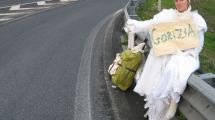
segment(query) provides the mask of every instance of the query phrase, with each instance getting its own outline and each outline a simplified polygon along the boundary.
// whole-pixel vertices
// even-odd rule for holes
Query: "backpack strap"
[[[144,50],[145,47],[147,43],[148,39],[146,38],[144,41],[145,45],[144,45],[142,50]]]
[[[107,72],[111,73],[110,72],[113,67],[115,63],[116,62],[111,63],[113,64],[109,71]]]
[[[113,67],[115,63],[116,62],[111,63],[113,64],[109,71],[108,70],[109,75],[109,79],[111,82],[112,77],[110,73],[110,72]]]
[[[116,76],[115,81],[116,85],[119,87],[123,86],[125,84],[127,76],[126,69],[124,61],[121,66],[122,66],[124,72],[124,76],[123,80],[124,80],[122,84],[119,84],[118,82],[118,78]]]
[[[136,73],[136,71],[130,69],[126,67],[125,66],[126,69],[132,72]],[[120,64],[117,64],[122,67],[124,67]]]

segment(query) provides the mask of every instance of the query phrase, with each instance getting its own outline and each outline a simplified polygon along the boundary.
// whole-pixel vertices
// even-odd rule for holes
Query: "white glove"
[[[125,26],[127,27],[124,27],[125,32],[128,33],[134,31],[134,27],[135,27],[133,24],[132,20],[130,19],[126,22]]]

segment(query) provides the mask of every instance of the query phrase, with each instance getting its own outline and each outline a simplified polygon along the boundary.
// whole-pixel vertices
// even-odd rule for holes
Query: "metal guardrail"
[[[203,70],[198,68],[197,72],[201,75],[196,75],[192,74],[188,80],[188,83],[186,88],[184,92],[181,96],[181,99],[178,107],[182,114],[189,120],[215,120],[215,75],[212,73],[207,73]],[[133,19],[140,20],[140,19],[136,14],[138,7],[139,4],[143,4],[146,0],[130,0],[127,4],[124,9],[125,17],[125,22],[129,19]],[[138,33],[137,36],[143,41],[144,41],[146,37],[144,33]],[[153,47],[152,46],[150,39],[148,43],[147,42],[147,47],[149,48]]]
[[[127,19],[133,19],[141,21],[139,20],[141,20],[136,13],[138,10],[138,5],[140,4],[144,5],[142,4],[145,4],[146,1],[149,1],[147,0],[130,0],[127,4],[124,9],[125,17],[125,21],[129,20]],[[136,34],[141,40],[145,40],[146,36],[145,33],[140,33]],[[150,40],[147,42],[147,48],[151,48],[152,46],[152,44]]]

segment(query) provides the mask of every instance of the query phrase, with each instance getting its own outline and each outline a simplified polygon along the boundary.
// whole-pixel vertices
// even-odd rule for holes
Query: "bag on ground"
[[[109,73],[111,74],[111,78],[112,82],[116,85],[122,90],[124,91],[128,89],[130,86],[132,82],[137,69],[142,59],[142,54],[141,52],[133,53],[131,49],[130,49],[123,51],[120,55],[121,61],[117,63],[113,63],[110,67],[109,69]],[[117,66],[117,68],[114,73],[112,71],[112,74],[110,72],[112,68],[116,68]],[[119,61],[118,58],[117,60]]]

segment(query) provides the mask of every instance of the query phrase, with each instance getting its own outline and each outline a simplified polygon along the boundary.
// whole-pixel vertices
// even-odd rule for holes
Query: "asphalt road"
[[[9,120],[13,119],[18,120],[71,120],[75,119],[86,120],[111,120],[109,119],[136,120],[143,119],[144,112],[142,98],[138,95],[132,92],[133,85],[127,92],[123,92],[118,89],[112,89],[109,81],[107,82],[104,77],[106,73],[104,67],[104,40],[110,20],[115,12],[123,8],[129,0],[84,0],[52,9],[47,10],[0,26],[0,116],[1,120]],[[115,54],[120,51],[118,45],[113,42],[113,49],[105,52]],[[121,33],[115,32],[116,36]],[[114,58],[109,58],[110,60]]]
[[[41,0],[0,0],[0,7],[3,7],[16,5],[29,3],[43,1]]]

